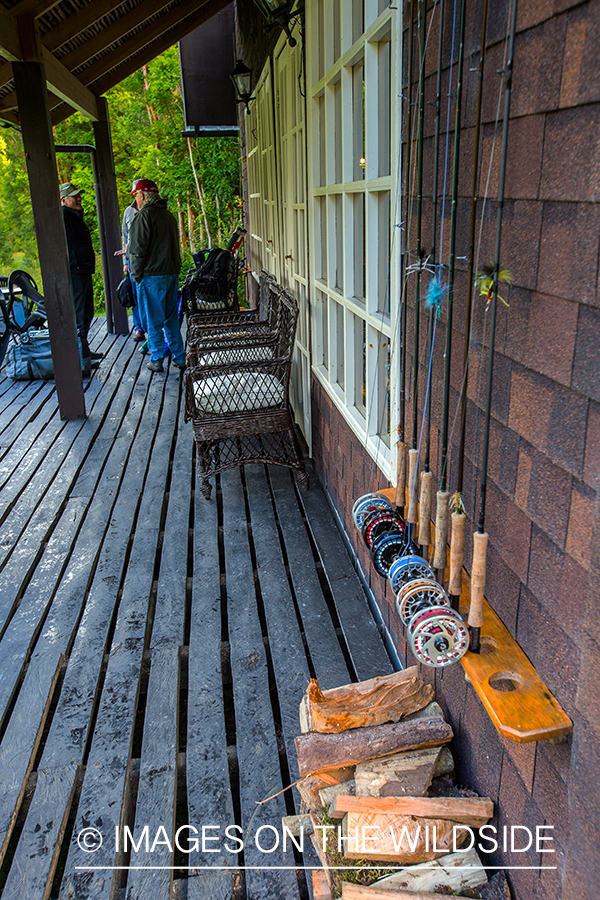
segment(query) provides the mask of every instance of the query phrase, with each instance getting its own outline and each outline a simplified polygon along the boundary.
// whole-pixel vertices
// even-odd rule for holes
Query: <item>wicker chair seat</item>
[[[258,372],[242,372],[225,374],[207,378],[194,384],[194,398],[199,414],[222,415],[228,413],[250,411],[281,406],[284,401],[284,386],[276,376]]]

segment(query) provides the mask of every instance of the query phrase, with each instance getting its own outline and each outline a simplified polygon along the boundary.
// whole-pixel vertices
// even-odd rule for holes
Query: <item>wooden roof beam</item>
[[[23,16],[37,18],[49,11],[62,0],[19,0],[21,1],[9,10],[10,15],[16,18]]]
[[[165,8],[172,0],[145,0],[142,3],[104,29],[92,38],[86,41],[69,53],[62,57],[61,61],[69,70],[73,71],[103,50],[107,48]],[[164,16],[159,20],[162,24],[165,20]]]
[[[48,87],[56,94],[85,115],[95,120],[99,118],[98,108],[96,98],[62,63],[57,60],[47,48],[41,47],[41,61],[44,65]],[[0,8],[0,56],[12,63],[22,61],[33,51],[35,42],[33,20],[22,17],[18,20]],[[27,47],[22,46],[21,34],[26,34],[28,22],[30,27],[31,39],[26,41]]]
[[[0,60],[0,89],[13,80],[12,64],[6,60]]]
[[[123,4],[123,0],[94,0],[58,24],[48,33],[44,35],[43,43],[51,52],[66,43]]]
[[[88,68],[81,72],[80,77],[85,84],[89,85],[101,79],[102,89],[94,88],[94,93],[100,95],[169,47],[228,5],[228,0],[184,0],[178,6],[149,25]],[[150,45],[147,55],[139,54],[140,50]],[[113,75],[109,74],[117,67],[121,67]],[[126,61],[125,67],[120,65]]]

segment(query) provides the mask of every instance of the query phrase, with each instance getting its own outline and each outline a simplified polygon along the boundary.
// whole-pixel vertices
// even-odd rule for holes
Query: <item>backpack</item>
[[[237,264],[234,256],[229,250],[218,248],[212,248],[208,253],[204,261],[196,271],[192,270],[186,278],[182,287],[182,295],[184,299],[186,311],[188,315],[204,312],[238,311],[238,305],[236,293],[237,281]]]
[[[54,372],[50,346],[49,331],[45,329],[35,330],[31,329],[15,337],[10,345],[6,354],[6,375],[14,381],[49,380],[54,379]],[[78,337],[78,347],[81,366],[83,372],[85,368],[82,353],[81,341]]]

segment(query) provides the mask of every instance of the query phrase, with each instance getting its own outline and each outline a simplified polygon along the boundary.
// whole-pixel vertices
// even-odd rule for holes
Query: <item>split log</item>
[[[372,759],[390,755],[399,751],[441,745],[450,741],[453,736],[452,728],[442,718],[436,717],[356,729],[338,734],[312,734],[300,735],[295,740],[300,775],[314,774],[343,766],[349,766]]]
[[[423,863],[454,851],[454,839],[457,844],[463,843],[468,836],[463,825],[444,819],[422,818],[416,819],[412,816],[398,815],[382,813],[348,812],[342,823],[342,834],[344,841],[344,855],[350,859],[364,859],[378,862],[390,862],[403,865]]]
[[[342,900],[448,900],[448,895],[428,892],[423,893],[421,892],[416,893],[402,890],[395,890],[383,889],[376,887],[366,887],[354,884],[348,882],[344,882],[342,888]],[[454,895],[454,900],[468,900],[464,897]]]
[[[351,780],[341,784],[329,786],[324,788],[319,791],[319,795],[323,808],[331,805],[339,794],[344,794],[354,796],[356,792],[355,781]]]
[[[433,779],[444,775],[450,775],[454,773],[454,762],[452,753],[448,747],[442,747],[437,761],[434,768]]]
[[[320,835],[314,834],[311,837],[311,842],[316,853],[323,868],[323,873],[330,890],[331,890],[333,883],[333,875],[327,857],[326,853],[323,848],[323,841]]]
[[[492,817],[494,812],[494,802],[487,798],[387,797],[349,796],[337,796],[329,811],[329,816],[334,819],[341,818],[348,813],[389,814],[448,820],[475,828],[483,827]]]
[[[386,758],[357,765],[355,775],[355,795],[362,797],[373,797],[424,796],[434,776],[436,765],[442,749],[437,747],[398,753]]]
[[[338,733],[351,729],[378,725],[388,722],[395,722],[427,706],[433,698],[433,688],[419,677],[418,667],[414,667],[386,676],[378,676],[356,684],[350,684],[322,691],[316,679],[311,679],[308,690],[300,705],[300,720],[301,732]]]
[[[307,812],[302,814],[282,817],[282,829],[286,828],[291,835],[295,837],[299,837],[304,835],[311,836],[314,832],[314,827],[310,816]]]
[[[312,870],[312,892],[313,900],[331,900],[332,896],[331,891],[325,873],[319,870]]]
[[[488,881],[486,872],[475,849],[471,849],[446,855],[422,865],[411,866],[384,878],[377,882],[375,886],[379,888],[419,892],[434,891],[443,887],[455,892],[477,887],[484,884]]]
[[[323,807],[320,797],[320,791],[328,787],[337,785],[352,780],[354,772],[354,767],[348,767],[320,773],[319,777],[311,775],[306,776],[297,785],[300,795],[308,807],[313,810],[317,810]]]
[[[422,718],[431,718],[436,717],[445,718],[443,711],[439,704],[434,700],[422,709],[415,712],[406,717],[405,721],[410,721]]]

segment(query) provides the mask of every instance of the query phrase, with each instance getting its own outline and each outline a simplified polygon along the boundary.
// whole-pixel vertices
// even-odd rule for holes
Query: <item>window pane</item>
[[[355,406],[360,413],[364,416],[366,415],[366,326],[364,320],[355,316],[355,325],[354,332],[355,342],[354,349],[355,371]]]
[[[366,258],[365,233],[365,201],[364,194],[355,194],[353,204],[354,212],[354,298],[364,302],[365,292]]]

